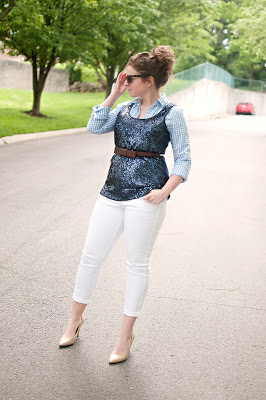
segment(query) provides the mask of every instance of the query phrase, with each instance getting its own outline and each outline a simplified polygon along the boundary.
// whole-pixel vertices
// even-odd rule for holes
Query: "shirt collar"
[[[155,104],[159,104],[158,103],[162,105],[163,106],[164,106],[169,102],[167,98],[165,93],[160,93],[160,97],[155,103]],[[141,99],[143,99],[139,96],[137,97],[131,102],[136,103],[141,103]]]

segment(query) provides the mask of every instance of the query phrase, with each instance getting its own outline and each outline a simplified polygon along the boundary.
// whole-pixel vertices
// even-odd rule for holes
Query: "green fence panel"
[[[168,83],[164,86],[164,90],[166,95],[170,95],[179,91],[191,85],[197,81],[205,78],[208,79],[222,82],[233,88],[237,88],[241,89],[257,91],[264,92],[266,91],[266,82],[253,80],[244,79],[235,77],[224,69],[213,64],[208,62],[204,63],[183,71],[175,74],[169,79]]]
[[[265,92],[266,90],[266,82],[261,81],[257,80],[252,80],[241,78],[237,78],[236,76],[235,81],[235,88],[236,88],[244,90],[250,90],[260,92]]]

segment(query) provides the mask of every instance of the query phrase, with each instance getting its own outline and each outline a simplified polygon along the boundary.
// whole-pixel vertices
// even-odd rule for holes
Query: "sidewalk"
[[[73,128],[61,130],[48,131],[35,133],[19,134],[18,134],[7,136],[0,138],[0,145],[11,144],[15,142],[16,142],[35,139],[40,139],[53,136],[59,136],[63,135],[79,133],[83,132],[87,132],[87,128],[85,127],[81,127],[83,128]],[[216,114],[205,117],[204,118],[187,116],[186,119],[188,122],[191,121],[201,121],[220,118],[225,118],[229,116],[230,116],[230,114],[226,114],[222,113],[224,114]]]
[[[59,136],[63,135],[79,133],[88,131],[87,130],[85,126],[81,128],[73,128],[61,130],[48,131],[35,133],[19,134],[9,136],[5,136],[1,138],[0,139],[0,145],[9,144],[16,142],[35,139],[39,139],[54,136]]]

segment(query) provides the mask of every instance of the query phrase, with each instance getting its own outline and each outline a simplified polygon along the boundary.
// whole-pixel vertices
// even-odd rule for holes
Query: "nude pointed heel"
[[[130,353],[130,349],[133,342],[135,338],[135,333],[133,332],[132,334],[130,347],[127,353],[123,354],[124,355],[116,354],[113,352],[112,352],[109,360],[109,364],[112,364],[122,362],[128,359]]]
[[[81,321],[79,325],[76,330],[74,335],[68,338],[67,338],[63,335],[60,340],[59,347],[63,347],[72,345],[74,344],[76,340],[79,335],[81,326],[82,326],[85,320],[85,318],[83,314],[82,313],[81,320]]]

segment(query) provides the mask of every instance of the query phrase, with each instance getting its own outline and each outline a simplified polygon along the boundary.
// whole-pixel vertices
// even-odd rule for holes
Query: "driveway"
[[[0,146],[1,220],[2,317],[1,388],[2,399],[103,400],[156,400],[265,400],[265,332],[266,188],[266,117],[242,116],[228,116],[224,118],[188,122],[192,149],[192,165],[188,182],[179,186],[169,200],[167,216],[155,246],[151,267],[151,279],[143,309],[135,324],[136,337],[128,360],[120,364],[109,365],[108,361],[118,334],[122,317],[126,274],[124,245],[122,237],[104,265],[91,303],[85,310],[86,319],[77,342],[68,348],[59,349],[58,344],[69,318],[76,272],[80,261],[92,207],[105,180],[113,150],[113,134],[93,135],[86,132],[14,143]],[[170,169],[173,162],[171,148],[166,156]]]

